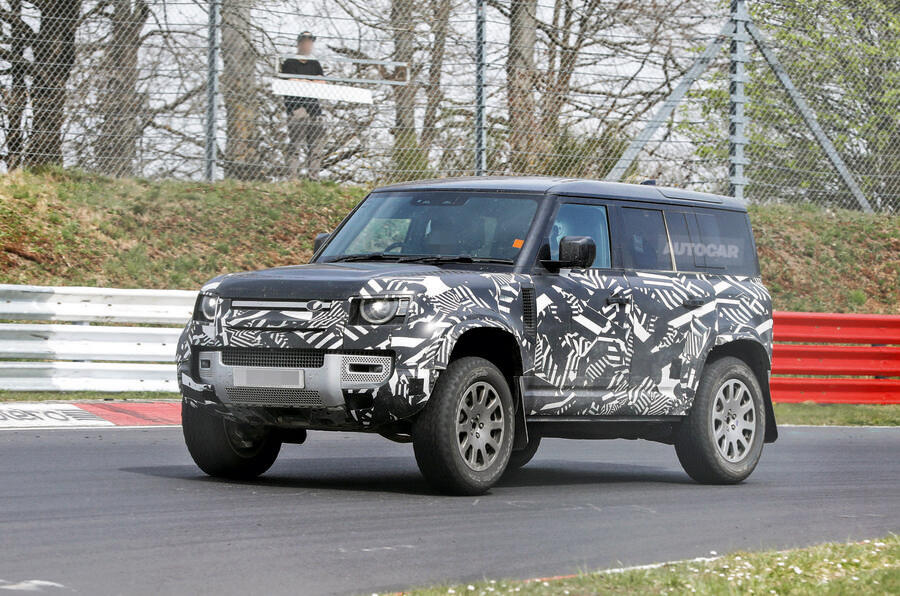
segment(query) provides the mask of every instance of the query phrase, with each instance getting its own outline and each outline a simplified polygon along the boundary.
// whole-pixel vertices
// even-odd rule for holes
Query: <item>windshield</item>
[[[492,261],[513,262],[521,249],[537,208],[539,197],[534,195],[509,195],[497,193],[421,192],[376,193],[368,197],[330,241],[318,260],[322,261],[390,259],[404,261],[423,260]]]

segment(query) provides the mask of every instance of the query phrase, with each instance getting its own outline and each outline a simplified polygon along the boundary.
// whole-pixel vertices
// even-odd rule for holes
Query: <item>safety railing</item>
[[[882,315],[787,312],[776,311],[774,318],[774,341],[771,387],[773,400],[779,402],[803,402],[865,404],[900,404],[900,316]]]
[[[41,391],[178,391],[173,362],[180,328],[190,317],[197,293],[188,291],[29,286],[0,284],[0,321],[25,321],[21,323],[0,322],[0,390]],[[862,403],[900,403],[900,316],[811,313],[776,311],[774,319],[775,340],[771,387],[775,402]],[[128,324],[157,325],[137,327]]]
[[[141,290],[76,287],[49,287],[0,284],[0,321],[25,321],[21,323],[0,323],[0,390],[35,391],[177,391],[174,357],[180,329],[190,317],[196,296],[196,292],[167,290]],[[169,326],[136,327],[128,324]],[[42,323],[63,321],[67,323]]]

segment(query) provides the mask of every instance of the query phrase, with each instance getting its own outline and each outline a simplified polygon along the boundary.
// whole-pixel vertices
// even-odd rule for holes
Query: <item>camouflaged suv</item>
[[[747,477],[758,463],[763,444],[777,438],[769,393],[772,329],[771,298],[761,282],[753,237],[745,205],[731,198],[667,188],[570,179],[505,177],[440,180],[391,186],[374,191],[330,234],[319,234],[310,264],[219,276],[204,285],[177,349],[185,441],[197,465],[212,476],[253,478],[271,467],[283,443],[303,443],[308,429],[370,432],[413,445],[420,471],[437,489],[460,495],[486,492],[508,469],[522,467],[533,457],[543,437],[644,439],[673,444],[686,473],[700,482],[735,483]]]

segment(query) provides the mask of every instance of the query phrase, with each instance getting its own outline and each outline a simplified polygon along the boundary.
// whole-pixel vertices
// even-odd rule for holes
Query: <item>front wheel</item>
[[[734,484],[743,481],[755,468],[760,458],[765,434],[765,408],[760,387],[755,375],[746,363],[736,357],[724,357],[710,362],[704,369],[691,410],[678,431],[675,446],[678,457],[685,471],[698,482],[713,484]]]
[[[185,442],[194,461],[204,472],[211,476],[242,480],[252,479],[266,472],[275,461],[281,448],[281,442],[265,429],[243,425],[227,420],[206,410],[182,403],[182,425]]]
[[[426,406],[413,425],[413,445],[417,463],[422,473],[432,486],[448,494],[475,495],[484,493],[501,477],[509,460],[513,439],[514,428],[512,396],[506,380],[497,367],[485,359],[476,357],[464,357],[452,362],[440,376]]]

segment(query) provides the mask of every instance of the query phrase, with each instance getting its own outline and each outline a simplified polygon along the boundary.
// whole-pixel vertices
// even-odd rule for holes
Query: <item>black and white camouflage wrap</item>
[[[227,296],[220,302],[214,323],[189,322],[178,345],[178,361],[183,393],[192,404],[216,404],[211,392],[190,377],[191,351],[199,348],[254,347],[340,351],[378,350],[395,354],[393,375],[382,386],[355,392],[370,393],[373,406],[346,410],[347,422],[368,429],[413,416],[424,406],[459,337],[471,329],[490,327],[508,332],[519,346],[525,387],[523,402],[526,414],[542,416],[683,415],[689,410],[705,358],[714,346],[738,340],[758,342],[771,356],[772,325],[770,296],[758,278],[688,273],[628,273],[599,270],[565,270],[557,274],[531,275],[409,266],[409,273],[392,273],[363,282],[354,296],[328,301],[307,320],[295,320],[276,309],[232,310]],[[363,325],[350,323],[352,297],[409,296],[410,310],[401,324]],[[533,295],[534,322],[527,326],[523,314]],[[216,293],[221,277],[204,286],[203,293]],[[688,298],[700,300],[703,305],[690,309],[683,305]],[[607,303],[610,295],[625,296],[625,304]]]

